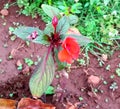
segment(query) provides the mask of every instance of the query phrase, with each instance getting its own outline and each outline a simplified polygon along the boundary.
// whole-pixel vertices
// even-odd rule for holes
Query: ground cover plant
[[[116,23],[110,23],[110,18],[106,23],[106,21],[101,14],[99,15],[96,10],[102,7],[103,12],[105,8],[107,13],[111,15],[109,17],[113,16],[113,21],[116,20],[119,26],[119,9],[118,7],[119,1],[106,1],[108,2],[96,0],[89,1],[79,1],[81,2],[73,1],[65,1],[60,2],[62,7],[62,3],[64,3],[63,7],[68,7],[66,8],[59,8],[60,4],[56,5],[58,1],[54,2],[51,1],[51,5],[57,6],[62,14],[54,18],[58,20],[58,25],[62,18],[77,19],[77,24],[72,22],[72,28],[68,29],[67,33],[65,32],[66,35],[61,35],[61,43],[59,44],[57,43],[59,50],[60,51],[56,52],[57,46],[55,46],[54,53],[52,48],[51,54],[47,56],[52,58],[52,60],[57,60],[58,64],[55,65],[57,69],[53,80],[51,86],[47,88],[47,84],[43,90],[36,92],[42,85],[44,88],[44,84],[43,84],[36,88],[34,94],[32,89],[31,91],[34,98],[39,98],[44,91],[46,95],[46,100],[43,95],[41,99],[45,102],[48,102],[54,104],[54,106],[43,103],[40,99],[35,100],[28,98],[22,99],[20,98],[27,97],[32,97],[28,86],[29,84],[30,77],[36,79],[34,75],[37,70],[38,73],[40,69],[36,69],[35,65],[42,67],[41,66],[40,61],[45,62],[43,57],[45,57],[44,53],[47,53],[51,40],[47,40],[54,36],[55,24],[53,27],[54,21],[52,24],[53,17],[48,19],[50,26],[44,24],[39,17],[34,19],[30,17],[26,17],[18,13],[19,8],[14,5],[7,5],[5,1],[1,3],[6,5],[0,7],[0,10],[5,9],[6,14],[1,11],[0,24],[2,25],[0,31],[1,32],[0,39],[0,51],[1,49],[0,58],[0,88],[1,92],[0,94],[0,98],[10,98],[8,99],[0,99],[1,104],[0,105],[1,108],[16,108],[16,100],[21,100],[18,104],[18,108],[28,108],[29,106],[38,108],[44,108],[71,109],[79,109],[83,108],[88,109],[107,109],[112,108],[119,109],[120,105],[119,89],[120,85],[119,71],[120,67],[119,33],[119,27],[116,27]],[[70,63],[72,59],[69,56],[69,61],[64,58],[60,59],[59,55],[59,60],[54,58],[58,57],[59,54],[66,53],[62,51],[66,51],[66,41],[68,34],[75,38],[78,36],[81,36],[81,40],[76,40],[74,41],[80,44],[80,54],[78,59],[71,64],[60,63],[59,61],[66,61]],[[112,27],[118,31],[116,35],[106,38],[113,39],[105,43],[99,39],[105,38],[109,32],[108,30],[104,36],[101,31],[99,32],[101,20],[99,18],[104,19],[101,21],[105,21],[102,26],[106,26],[105,30]],[[98,20],[95,22],[97,29],[97,36],[94,36],[95,28],[89,30],[87,26],[90,28],[93,24],[87,25],[94,20]],[[22,34],[24,41],[16,37],[14,31],[21,30],[15,33],[19,36]],[[110,14],[115,9],[117,10],[117,16]],[[46,32],[46,26],[54,28]],[[73,28],[77,26],[80,31],[79,35],[75,28]],[[81,19],[81,25],[79,25],[80,19],[80,15],[83,19],[83,22]],[[34,86],[39,86],[39,85],[33,82]],[[76,33],[76,35],[71,34],[71,31]],[[75,9],[73,4],[74,3],[76,8],[77,6],[79,7]],[[87,7],[82,8],[86,3]],[[57,71],[64,68],[65,66],[65,70]],[[85,10],[90,10],[90,13],[89,13]],[[88,22],[86,26],[83,23]],[[34,77],[31,77],[32,71]],[[81,16],[81,11],[84,13]],[[114,7],[110,9],[111,5]],[[40,43],[40,44],[33,43],[35,42]],[[12,3],[9,1],[10,4],[16,4]],[[30,29],[24,29],[28,27]],[[45,79],[49,81],[49,78]],[[9,100],[13,98],[15,100]],[[38,37],[41,35],[42,38]],[[92,14],[94,19],[92,19]],[[27,32],[25,35],[25,30]],[[50,35],[49,33],[54,33]],[[47,36],[44,34],[49,34]],[[94,7],[98,7],[97,9]],[[39,33],[43,33],[42,35]],[[72,43],[74,42],[72,39]],[[49,66],[48,64],[46,68]],[[46,84],[46,80],[44,83]],[[77,55],[74,56],[77,57]]]

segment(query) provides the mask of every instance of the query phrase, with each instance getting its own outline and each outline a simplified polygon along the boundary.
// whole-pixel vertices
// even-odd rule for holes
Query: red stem
[[[48,48],[48,49],[45,59],[45,64],[46,64],[48,57],[51,51],[53,46],[52,47],[52,42]]]

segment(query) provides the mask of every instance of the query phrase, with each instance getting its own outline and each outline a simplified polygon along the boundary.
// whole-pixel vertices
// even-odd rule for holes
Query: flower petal
[[[69,55],[67,51],[64,49],[60,51],[59,51],[58,55],[58,59],[62,62],[66,62],[71,64],[72,63],[72,59],[71,55]]]
[[[71,37],[67,37],[64,42],[63,41],[62,47],[67,50],[68,53],[75,59],[77,59],[79,55],[80,49],[79,45],[75,39]]]

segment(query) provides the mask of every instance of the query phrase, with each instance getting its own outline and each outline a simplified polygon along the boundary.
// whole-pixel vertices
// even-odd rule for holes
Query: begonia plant
[[[23,39],[24,40],[29,40],[33,42],[45,45],[48,49],[46,53],[44,55],[42,59],[38,64],[30,79],[29,84],[30,90],[32,94],[33,97],[38,98],[44,93],[50,84],[51,84],[55,74],[56,66],[55,68],[55,63],[57,63],[57,66],[58,68],[62,66],[66,63],[72,64],[79,56],[80,52],[80,46],[82,46],[87,44],[91,41],[90,40],[80,34],[78,30],[74,26],[75,22],[76,24],[78,20],[77,16],[73,15],[65,16],[67,15],[61,15],[59,10],[57,8],[47,5],[43,4],[42,7],[43,11],[50,17],[51,17],[51,21],[48,25],[47,23],[46,26],[44,30],[43,31],[38,28],[34,27],[31,27],[21,26],[15,29],[14,34]]]

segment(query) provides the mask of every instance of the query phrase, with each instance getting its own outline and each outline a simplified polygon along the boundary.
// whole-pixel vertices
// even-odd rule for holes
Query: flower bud
[[[33,40],[37,38],[38,36],[38,35],[37,31],[35,31],[31,33],[27,38],[31,40]]]
[[[52,20],[52,24],[55,29],[56,29],[56,27],[58,23],[58,19],[55,15]]]

